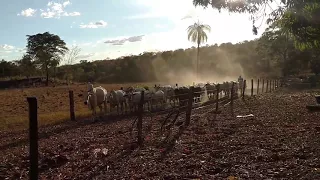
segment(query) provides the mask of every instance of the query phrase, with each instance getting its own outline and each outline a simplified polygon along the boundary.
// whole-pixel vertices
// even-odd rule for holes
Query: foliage
[[[18,68],[16,64],[12,62],[8,62],[3,59],[0,62],[0,76],[1,78],[15,76],[19,74],[19,72]]]
[[[201,52],[201,61],[199,64],[199,81],[209,81],[214,82],[237,77],[241,75],[249,78],[282,76],[314,74],[320,74],[320,52],[315,49],[305,49],[307,50],[296,49],[295,42],[295,36],[281,27],[281,24],[276,21],[263,34],[261,38],[251,41],[246,41],[235,44],[227,43],[203,46],[198,48]],[[141,82],[153,82],[157,81],[174,83],[178,82],[189,83],[195,80],[194,70],[197,65],[196,61],[198,49],[194,47],[187,49],[178,49],[173,51],[155,52],[147,52],[132,56],[126,56],[111,60],[99,60],[91,62],[83,60],[75,64],[68,64],[54,68],[59,64],[61,56],[51,57],[48,66],[48,72],[54,73],[57,78],[62,79],[71,78],[75,81],[82,82],[120,83]],[[9,62],[2,60],[0,63],[0,77],[27,76],[35,76],[42,75],[43,64],[39,64],[39,59],[26,53],[21,60]]]
[[[59,64],[61,60],[61,56],[65,54],[68,49],[65,42],[57,35],[51,34],[48,32],[44,32],[46,33],[40,33],[33,35],[27,35],[27,54],[30,56],[34,56],[36,60],[36,62],[40,64],[43,70],[45,70],[47,78],[47,84],[48,86],[49,76],[49,68],[51,67],[55,67]]]
[[[21,71],[21,75],[23,75],[27,77],[28,78],[33,75],[35,74],[36,70],[36,65],[31,56],[27,54],[24,54],[22,58],[22,59],[17,61],[17,65],[18,65]]]
[[[211,27],[208,25],[203,24],[199,21],[191,25],[187,28],[188,34],[188,40],[193,42],[196,43],[197,43],[197,62],[196,71],[198,77],[199,61],[200,45],[205,42],[207,41],[208,37],[206,31],[209,32],[211,31]]]
[[[296,46],[303,50],[305,49],[320,48],[320,2],[317,0],[283,0],[279,1],[269,0],[248,0],[244,1],[240,0],[239,1],[229,0],[193,0],[193,4],[196,6],[201,6],[206,8],[210,6],[218,10],[225,9],[231,12],[246,13],[250,13],[253,17],[252,16],[253,23],[262,16],[268,16],[267,22],[270,23],[278,22],[281,28],[286,31],[291,33],[294,38]],[[271,8],[271,3],[275,3],[279,6],[275,9]],[[253,30],[254,34],[257,34],[257,27],[253,24]],[[266,12],[266,7],[269,7],[272,11],[268,15]]]

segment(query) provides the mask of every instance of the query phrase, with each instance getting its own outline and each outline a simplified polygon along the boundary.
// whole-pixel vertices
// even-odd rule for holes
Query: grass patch
[[[53,125],[57,124],[70,120],[70,112],[68,111],[56,111],[58,112],[54,112],[43,114],[38,114],[38,125],[39,127],[49,125]],[[5,120],[0,123],[0,130],[5,130],[3,131],[10,130],[20,130],[27,129],[29,126],[29,120],[28,116],[15,116],[9,118],[3,119]],[[87,109],[81,109],[75,112],[76,118],[76,119],[80,119],[89,117],[91,116],[91,112]]]

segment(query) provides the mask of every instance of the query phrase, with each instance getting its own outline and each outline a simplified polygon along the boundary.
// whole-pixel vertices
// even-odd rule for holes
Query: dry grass
[[[74,93],[75,108],[76,118],[84,118],[90,116],[91,113],[88,109],[83,103],[83,97],[79,97],[79,95],[86,91],[86,85],[77,84],[77,85],[66,86],[52,87],[30,88],[26,89],[18,89],[4,90],[0,91],[0,105],[1,109],[0,114],[0,130],[16,129],[18,130],[27,128],[28,122],[28,104],[26,98],[30,96],[35,96],[38,100],[38,117],[40,126],[45,125],[59,123],[69,119],[69,96],[68,91],[73,89]],[[100,85],[105,88],[109,91],[113,89],[120,89],[120,87],[135,86],[153,86],[153,83],[134,83],[130,84],[95,84],[95,86]]]

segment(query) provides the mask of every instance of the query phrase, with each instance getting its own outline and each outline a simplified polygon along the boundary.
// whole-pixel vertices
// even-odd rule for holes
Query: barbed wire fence
[[[136,138],[139,146],[143,146],[144,137],[143,136],[143,116],[150,115],[150,116],[161,113],[167,114],[166,118],[161,123],[161,127],[160,131],[169,131],[167,138],[169,137],[171,128],[177,123],[177,118],[182,114],[185,114],[185,120],[177,124],[180,128],[180,134],[183,128],[189,126],[191,122],[192,110],[194,110],[206,107],[213,107],[213,113],[217,115],[221,113],[220,106],[223,105],[230,105],[233,109],[234,101],[240,97],[243,100],[249,96],[259,95],[265,93],[270,93],[278,89],[280,82],[278,79],[257,79],[257,84],[255,89],[254,86],[254,80],[251,79],[251,90],[250,94],[246,93],[247,87],[247,82],[245,79],[241,85],[232,81],[231,86],[225,86],[225,84],[219,84],[215,85],[214,89],[204,89],[193,87],[187,88],[180,93],[174,95],[174,105],[171,107],[171,102],[166,106],[171,108],[153,111],[151,106],[147,111],[144,107],[145,101],[145,91],[141,91],[141,98],[137,109],[139,110],[130,115],[136,116],[132,124],[132,130],[137,129],[137,134]],[[30,179],[38,179],[38,135],[38,105],[36,97],[27,97],[29,108],[29,139],[30,169],[29,173]],[[70,117],[70,121],[76,121],[74,99],[74,94],[72,90],[69,91]],[[171,121],[169,120],[171,116],[175,117]],[[205,101],[200,99],[205,97]],[[262,87],[260,89],[260,83]]]

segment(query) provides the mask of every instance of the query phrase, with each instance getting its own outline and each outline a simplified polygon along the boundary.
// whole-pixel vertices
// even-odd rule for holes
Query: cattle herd
[[[126,89],[122,88],[118,90],[112,90],[109,92],[104,88],[100,86],[94,87],[92,83],[88,83],[87,90],[82,96],[84,97],[84,104],[87,105],[91,111],[94,119],[96,115],[96,107],[100,107],[100,113],[103,114],[103,106],[104,108],[104,112],[107,113],[107,105],[108,103],[111,109],[117,108],[117,114],[136,111],[141,100],[142,91],[144,91],[144,105],[147,105],[148,110],[152,110],[154,107],[159,108],[164,108],[168,105],[173,107],[180,106],[186,106],[190,92],[190,88],[194,89],[193,90],[193,103],[198,103],[209,100],[216,100],[217,89],[219,89],[219,93],[221,96],[225,96],[229,97],[230,95],[232,84],[234,84],[234,92],[238,93],[242,86],[240,82],[231,81],[229,82],[225,82],[219,85],[219,88],[216,84],[212,83],[203,83],[195,84],[192,86],[178,86],[178,83],[174,86],[168,85],[156,85],[152,88],[146,87],[127,87]]]

